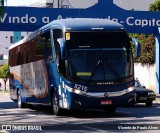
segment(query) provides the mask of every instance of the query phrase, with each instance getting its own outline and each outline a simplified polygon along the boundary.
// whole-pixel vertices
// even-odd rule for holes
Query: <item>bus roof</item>
[[[57,28],[62,29],[65,31],[63,32],[80,31],[120,31],[124,30],[124,27],[120,24],[116,22],[106,19],[102,19],[84,18],[76,18],[72,19],[65,19],[55,20],[51,22],[40,28],[32,33],[28,35],[23,39],[9,47],[9,49],[11,49],[27,41],[32,39],[33,38],[38,34],[42,34],[48,31],[52,28],[56,27]]]
[[[85,18],[75,18],[73,19],[62,19],[53,21],[46,25],[41,28],[40,28],[42,32],[51,27],[56,26],[60,28],[62,28],[66,31],[84,31],[82,30],[86,31],[101,30],[107,30],[112,31],[124,29],[124,27],[120,24],[116,22],[106,19],[101,19]]]

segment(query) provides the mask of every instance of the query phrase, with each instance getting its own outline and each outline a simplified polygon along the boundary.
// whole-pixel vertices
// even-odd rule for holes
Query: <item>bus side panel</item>
[[[23,88],[23,93],[25,94],[24,96],[26,100],[26,102],[31,103],[49,103],[48,92],[48,76],[46,68],[44,61],[45,60],[40,60],[35,62],[24,64],[21,67],[21,76]]]
[[[9,81],[10,91],[10,97],[13,101],[17,101],[17,89],[21,89],[22,85],[21,87],[20,73],[20,66],[16,66],[14,67],[9,67],[10,71],[10,77]]]
[[[24,64],[20,66],[21,65],[14,67],[10,67],[10,76],[10,96],[12,100],[17,101],[17,90],[20,90],[21,95],[22,99],[22,102],[27,103],[49,103],[50,101],[50,99],[48,97],[48,76],[44,60],[40,60],[40,61]]]

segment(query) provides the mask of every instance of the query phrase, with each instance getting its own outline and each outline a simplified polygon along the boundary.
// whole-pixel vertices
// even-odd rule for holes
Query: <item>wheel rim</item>
[[[57,114],[59,109],[57,99],[55,95],[53,97],[53,113],[56,114]]]

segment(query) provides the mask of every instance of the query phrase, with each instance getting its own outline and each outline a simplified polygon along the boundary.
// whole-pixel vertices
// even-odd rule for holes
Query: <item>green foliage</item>
[[[6,91],[6,84],[9,77],[9,73],[8,64],[4,64],[1,68],[0,66],[0,78],[2,78],[4,82],[5,89]]]
[[[160,0],[156,0],[154,3],[150,4],[149,10],[152,11],[160,11]]]
[[[137,58],[136,59],[135,54],[133,54],[134,60],[135,62],[144,64],[148,63],[150,64],[154,64],[155,62],[155,50],[156,48],[155,43],[155,39],[154,35],[137,34],[136,34],[130,34],[130,37],[133,37],[138,39],[141,45],[141,56]],[[149,10],[152,11],[160,11],[160,0],[156,0],[154,3],[150,4]],[[133,53],[135,53],[135,49],[133,45],[132,44],[132,49]]]
[[[131,34],[130,37],[134,37],[134,38],[138,39],[141,45],[141,56],[137,58],[135,56],[135,49],[133,45],[132,46],[132,50],[134,54],[133,53],[134,60],[135,62],[145,64],[149,63],[150,64],[154,64],[155,62],[155,37],[153,35],[137,34]]]

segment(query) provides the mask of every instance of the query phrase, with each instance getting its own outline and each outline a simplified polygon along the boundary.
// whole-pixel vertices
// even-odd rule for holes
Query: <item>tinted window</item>
[[[50,54],[52,50],[51,51],[51,47],[50,34],[48,33],[42,36],[38,36],[35,38],[33,38],[33,39],[23,43],[21,45],[17,46],[14,48],[10,50],[9,51],[9,64],[10,66],[14,66],[23,64],[33,62],[44,59],[46,54]]]

